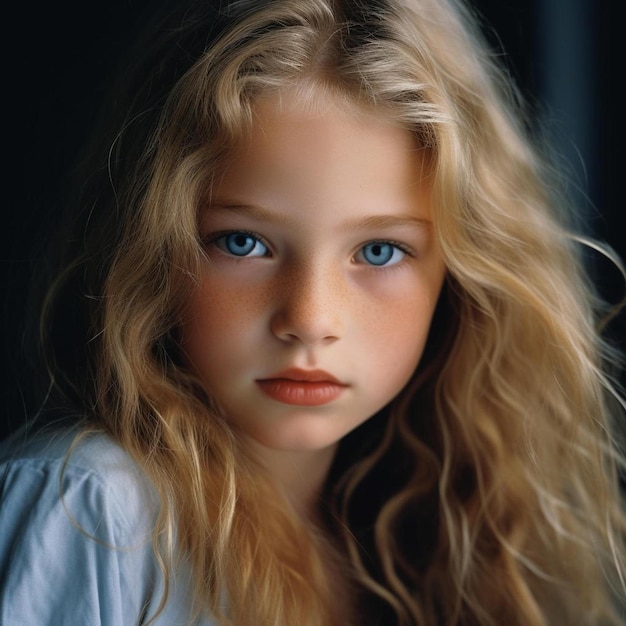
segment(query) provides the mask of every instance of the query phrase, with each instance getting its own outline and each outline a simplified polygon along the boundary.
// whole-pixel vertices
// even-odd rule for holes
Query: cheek
[[[240,331],[242,322],[257,319],[262,315],[268,304],[267,290],[261,288],[258,284],[242,283],[240,277],[227,275],[219,276],[208,275],[203,280],[191,303],[192,313],[201,323],[210,318],[213,324],[221,328],[239,327]]]
[[[362,343],[369,346],[369,352],[381,372],[387,372],[391,378],[398,377],[405,379],[411,376],[420,359],[429,331],[438,293],[436,289],[422,289],[410,292],[420,294],[411,298],[401,297],[378,301],[377,306],[371,306],[369,312],[363,316],[366,320],[362,327]]]
[[[247,287],[242,288],[234,281],[205,278],[195,293],[191,297],[186,310],[185,321],[182,330],[182,339],[183,345],[193,364],[198,365],[201,361],[206,368],[212,362],[223,363],[230,353],[236,353],[240,345],[247,346],[248,334],[263,323],[267,297],[264,293]],[[207,359],[210,352],[212,359]]]
[[[370,323],[369,336],[378,344],[377,348],[382,354],[391,355],[401,360],[405,358],[412,359],[416,353],[420,353],[427,334],[431,315],[431,307],[417,305],[391,308],[371,318]]]

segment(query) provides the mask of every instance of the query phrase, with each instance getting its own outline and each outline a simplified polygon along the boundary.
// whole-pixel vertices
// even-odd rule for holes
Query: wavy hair
[[[619,410],[607,368],[611,356],[597,328],[597,299],[582,266],[579,239],[567,224],[550,189],[550,169],[529,136],[515,90],[482,39],[478,21],[468,8],[452,0],[288,0],[216,2],[188,2],[181,13],[170,8],[150,26],[109,109],[92,155],[85,162],[87,175],[64,267],[49,293],[43,316],[50,367],[57,389],[86,412],[90,426],[110,433],[149,474],[162,499],[153,542],[167,581],[181,554],[192,568],[197,612],[206,610],[224,625],[292,624],[487,625],[618,624],[624,607],[625,518],[617,478],[624,459],[616,438]],[[311,94],[327,89],[408,128],[431,155],[434,223],[448,271],[425,354],[411,382],[390,405],[342,441],[319,503],[326,523],[323,534],[304,527],[285,507],[260,468],[185,364],[176,333],[203,256],[196,219],[232,146],[249,128],[257,95],[297,86]],[[354,605],[338,612],[332,597],[339,579],[347,586]]]

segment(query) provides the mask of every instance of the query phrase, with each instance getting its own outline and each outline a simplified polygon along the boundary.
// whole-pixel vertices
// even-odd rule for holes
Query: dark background
[[[128,33],[138,24],[142,10],[151,0],[84,1],[80,4],[37,1],[4,7],[3,131],[2,138],[4,185],[0,261],[0,305],[1,357],[4,364],[0,388],[0,435],[23,420],[28,398],[24,398],[19,384],[20,364],[19,324],[23,315],[25,289],[30,282],[33,234],[44,216],[55,216],[69,187],[80,183],[71,178],[70,165],[93,120],[105,78],[116,65]],[[623,71],[623,42],[618,40],[617,0],[476,0],[473,4],[485,19],[487,35],[528,101],[532,128],[548,130],[573,182],[571,190],[592,235],[607,241],[622,257],[626,257],[621,163],[622,133],[618,129],[616,71]],[[607,263],[598,263],[596,276],[602,296],[616,303],[624,294],[623,279]],[[623,314],[610,328],[611,335],[624,345],[626,326]]]

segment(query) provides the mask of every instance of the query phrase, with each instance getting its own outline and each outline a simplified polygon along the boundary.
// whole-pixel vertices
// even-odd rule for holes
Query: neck
[[[305,521],[316,523],[318,516],[318,499],[327,476],[335,454],[337,446],[333,445],[321,450],[308,451],[286,451],[269,449],[253,441],[253,449],[268,471],[271,479],[293,509]]]

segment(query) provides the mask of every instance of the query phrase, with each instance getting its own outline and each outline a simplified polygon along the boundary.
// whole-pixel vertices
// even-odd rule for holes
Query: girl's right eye
[[[235,231],[215,237],[212,241],[221,251],[233,256],[240,257],[262,257],[269,256],[269,251],[266,245],[254,234],[243,231]]]

